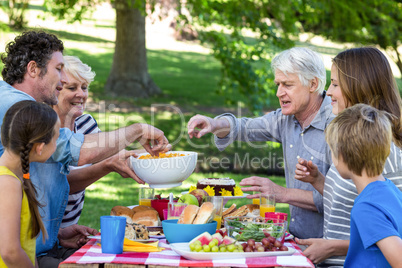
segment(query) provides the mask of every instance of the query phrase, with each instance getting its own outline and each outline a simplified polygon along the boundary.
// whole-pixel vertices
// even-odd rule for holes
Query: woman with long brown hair
[[[359,103],[367,104],[392,115],[392,130],[393,142],[390,149],[390,154],[386,162],[383,175],[394,183],[402,191],[402,129],[401,118],[402,102],[395,79],[388,61],[382,52],[372,47],[363,47],[350,49],[339,53],[333,60],[331,71],[331,84],[326,94],[332,98],[333,113],[336,115],[340,113],[346,108]],[[324,239],[297,239],[297,243],[309,246],[304,252],[314,263],[321,263],[325,266],[331,265],[342,266],[349,246],[350,228],[350,212],[357,194],[354,184],[350,181],[342,179],[334,165],[332,164],[326,176],[322,175],[311,161],[299,159],[296,169],[296,179],[311,183],[317,190],[323,194],[324,202]]]

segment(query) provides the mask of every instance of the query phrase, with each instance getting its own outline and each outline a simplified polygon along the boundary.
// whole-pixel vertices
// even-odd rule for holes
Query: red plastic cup
[[[275,220],[275,219],[279,220],[283,220],[287,221],[288,215],[287,213],[277,212],[266,212],[265,214],[265,218],[268,219],[270,219]]]
[[[161,221],[166,219],[168,219],[164,217],[163,212],[164,209],[168,209],[168,205],[169,201],[168,199],[154,199],[152,200],[151,201],[151,207],[155,209],[158,213]],[[174,201],[175,204],[178,201]]]

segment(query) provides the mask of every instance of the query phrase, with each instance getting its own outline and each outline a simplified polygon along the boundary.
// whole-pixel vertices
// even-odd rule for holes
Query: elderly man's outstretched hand
[[[213,133],[215,126],[214,119],[213,119],[209,117],[197,114],[191,118],[190,119],[187,126],[188,129],[188,133],[190,138],[197,137],[195,138],[200,138],[206,134],[211,133]]]
[[[250,186],[248,187],[242,187],[241,189],[246,192],[253,191],[264,193],[266,193],[275,194],[276,202],[283,202],[284,198],[286,195],[286,188],[278,185],[270,180],[269,178],[265,178],[256,176],[252,176],[244,179],[238,184],[241,186]],[[259,198],[260,194],[255,194],[253,195],[249,195],[246,197],[250,199],[255,198]]]

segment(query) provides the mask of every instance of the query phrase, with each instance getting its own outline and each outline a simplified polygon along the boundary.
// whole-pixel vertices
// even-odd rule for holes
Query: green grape
[[[202,250],[202,246],[200,244],[196,244],[194,249],[196,250],[194,251],[200,252]]]
[[[214,245],[211,249],[212,252],[219,252],[219,247],[215,245],[215,247]]]
[[[220,250],[220,252],[226,252],[227,251],[226,247],[221,247]]]
[[[237,249],[234,249],[233,252],[241,252]]]
[[[194,251],[195,247],[195,243],[191,243],[189,246],[191,251]]]
[[[208,243],[210,244],[208,244],[210,248],[211,248],[216,245],[218,245],[214,243],[216,242],[212,240],[212,241]]]
[[[239,251],[239,252],[243,251],[243,246],[242,245],[238,245],[237,248]]]
[[[236,248],[234,244],[231,244],[227,246],[227,250],[230,252],[233,252],[235,249]]]
[[[203,247],[203,251],[206,252],[210,252],[210,248],[211,249],[209,245],[204,245]]]
[[[216,245],[218,245],[219,244],[219,240],[215,238],[212,240],[215,244]]]
[[[197,240],[194,242],[193,242],[195,245],[200,244],[198,245],[202,245],[201,241]]]

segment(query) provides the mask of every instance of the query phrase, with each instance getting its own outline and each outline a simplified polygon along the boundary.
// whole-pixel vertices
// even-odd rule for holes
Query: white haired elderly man
[[[208,133],[213,133],[215,137],[215,144],[219,150],[223,150],[234,141],[272,141],[281,143],[283,148],[286,187],[279,186],[267,178],[253,176],[244,179],[240,182],[240,186],[250,186],[243,191],[255,191],[275,194],[277,203],[288,203],[290,207],[290,220],[289,231],[295,236],[301,238],[319,238],[323,236],[323,199],[321,194],[309,184],[295,179],[295,168],[298,158],[311,159],[319,168],[322,173],[326,175],[331,163],[330,151],[325,141],[324,129],[333,119],[331,100],[326,95],[324,89],[326,81],[326,71],[321,56],[317,53],[307,48],[295,47],[282,52],[273,59],[271,64],[275,75],[275,82],[278,87],[276,94],[280,103],[280,108],[265,115],[257,118],[236,118],[233,114],[225,113],[214,118],[198,115],[192,117],[188,123],[188,133],[190,138],[195,137],[199,138]],[[257,198],[257,194],[247,195],[247,198]]]

